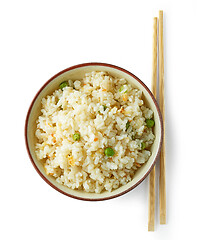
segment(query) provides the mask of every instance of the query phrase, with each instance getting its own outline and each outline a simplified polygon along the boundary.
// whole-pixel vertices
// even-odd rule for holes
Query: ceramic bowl
[[[154,166],[159,155],[160,150],[162,142],[163,132],[163,128],[162,119],[158,104],[153,95],[146,85],[137,77],[135,75],[124,69],[110,64],[100,63],[86,63],[73,66],[68,68],[62,71],[55,75],[44,84],[40,89],[34,98],[29,108],[26,119],[25,126],[25,140],[28,153],[31,161],[36,170],[43,179],[52,187],[58,191],[70,197],[76,198],[76,199],[93,201],[111,199],[122,195],[128,192],[133,189],[141,183],[148,175]],[[57,89],[60,83],[61,82],[68,79],[74,80],[83,78],[85,73],[89,72],[92,71],[105,71],[115,77],[125,78],[130,83],[135,87],[143,91],[143,99],[148,107],[153,110],[154,114],[155,125],[154,129],[155,139],[154,143],[151,148],[152,155],[146,163],[139,169],[137,171],[132,181],[121,187],[111,192],[106,191],[99,194],[93,193],[88,193],[83,191],[77,190],[73,190],[56,182],[54,178],[46,174],[42,164],[39,160],[38,162],[35,152],[35,147],[36,139],[35,135],[36,125],[36,120],[40,114],[41,104],[41,99],[47,95],[52,94],[55,89]]]

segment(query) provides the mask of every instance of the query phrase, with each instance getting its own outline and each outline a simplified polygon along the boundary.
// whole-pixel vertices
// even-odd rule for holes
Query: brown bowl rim
[[[149,174],[153,168],[158,158],[160,153],[163,140],[163,122],[161,113],[157,102],[155,98],[149,88],[136,76],[130,72],[126,70],[125,69],[112,64],[97,62],[87,62],[89,63],[85,63],[74,65],[63,70],[59,72],[52,77],[43,84],[43,85],[38,91],[32,101],[27,113],[25,123],[25,143],[28,154],[32,164],[37,172],[43,180],[53,188],[59,192],[69,197],[80,200],[89,201],[100,201],[112,199],[123,195],[129,192],[139,185]],[[138,81],[147,91],[151,97],[156,107],[159,117],[161,129],[161,136],[158,150],[154,160],[151,166],[144,176],[132,186],[125,190],[117,194],[112,195],[112,196],[100,198],[86,198],[72,195],[63,191],[50,182],[40,171],[34,161],[31,154],[28,143],[27,132],[28,124],[30,113],[35,102],[38,96],[45,87],[53,80],[60,75],[66,72],[77,68],[85,67],[88,66],[103,66],[113,68],[123,72],[129,75]]]

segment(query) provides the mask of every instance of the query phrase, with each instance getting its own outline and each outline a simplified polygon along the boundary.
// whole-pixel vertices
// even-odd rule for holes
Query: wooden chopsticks
[[[155,166],[150,173],[149,182],[149,199],[148,208],[149,206],[148,212],[149,210],[148,217],[148,231],[154,231],[155,217]],[[156,98],[157,92],[157,19],[155,16],[153,24],[153,50],[152,69],[152,87],[151,85],[152,92],[155,98]]]
[[[163,119],[163,125],[164,129],[163,138],[163,144],[161,149],[160,160],[160,167],[159,190],[159,195],[160,217],[160,224],[166,224],[166,193],[165,170],[165,125],[164,110],[165,112],[164,105],[164,55],[163,32],[163,11],[159,11],[159,22],[155,16],[153,26],[153,51],[152,74],[152,92],[155,98],[157,98],[157,45],[159,45],[159,99],[159,103],[161,112]],[[155,219],[155,166],[150,173],[149,182],[149,192],[148,213],[148,231],[154,231]],[[158,23],[159,27],[158,44],[157,42],[157,21]]]
[[[160,224],[166,224],[166,191],[165,172],[165,114],[164,95],[164,53],[163,34],[163,11],[159,11],[159,103],[161,112],[163,119],[163,142],[161,150],[160,159],[160,169],[159,188],[159,196],[160,216]]]

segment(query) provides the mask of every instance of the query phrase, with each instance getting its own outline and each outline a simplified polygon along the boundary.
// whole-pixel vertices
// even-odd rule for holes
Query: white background
[[[200,204],[199,189],[200,163],[199,152],[200,144],[199,133],[200,109],[199,95],[200,39],[199,35],[200,11],[199,1],[192,0],[188,1],[180,0],[167,1],[157,0],[148,1],[110,0],[38,1],[9,0],[0,2],[0,74],[1,78],[0,107],[0,144],[1,148],[0,175],[1,190],[0,205],[0,238],[4,240],[11,239],[97,239],[180,239],[186,236],[196,240],[199,235],[199,222]],[[159,225],[158,197],[156,203],[156,213],[155,232],[147,232],[148,214],[148,178],[131,192],[123,196],[112,200],[100,202],[86,202],[69,198],[54,190],[41,179],[31,164],[26,151],[24,137],[24,126],[26,114],[32,99],[37,91],[51,76],[68,67],[79,63],[96,61],[110,63],[127,69],[144,81],[147,86],[151,87],[153,17],[157,16],[160,9],[164,10],[165,78],[166,123],[166,169],[167,191],[167,225]],[[158,165],[156,171],[157,176],[156,180],[158,188]]]

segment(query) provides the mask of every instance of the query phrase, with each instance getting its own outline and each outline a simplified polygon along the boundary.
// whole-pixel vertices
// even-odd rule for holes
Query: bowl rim
[[[43,84],[41,88],[38,90],[33,99],[28,109],[28,110],[25,121],[25,143],[28,154],[32,164],[37,172],[43,180],[53,188],[59,192],[69,197],[80,200],[89,201],[100,201],[112,199],[123,195],[129,192],[139,185],[149,174],[153,168],[160,154],[162,144],[163,140],[163,125],[162,114],[161,114],[159,106],[155,98],[149,88],[136,76],[132,73],[126,70],[125,69],[112,64],[105,63],[99,62],[87,62],[89,63],[85,63],[74,65],[63,70],[59,72],[53,76]],[[64,73],[77,68],[85,67],[87,66],[101,66],[113,68],[123,72],[129,75],[139,82],[146,90],[152,99],[154,103],[158,113],[161,129],[161,134],[158,151],[149,169],[141,179],[136,182],[136,183],[125,190],[116,194],[107,197],[93,198],[86,198],[73,195],[65,192],[50,182],[41,172],[33,159],[31,152],[29,148],[28,139],[28,127],[29,117],[33,106],[37,98],[43,89],[52,81],[57,77]]]

